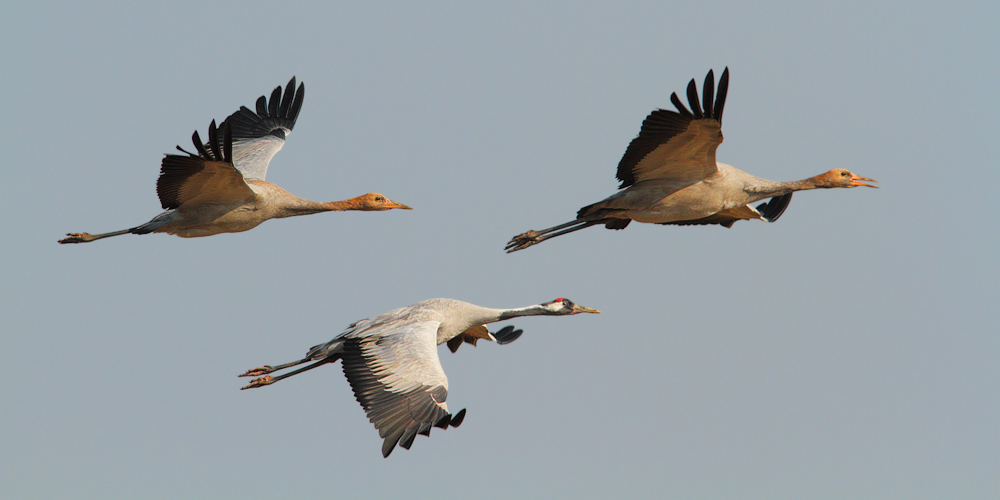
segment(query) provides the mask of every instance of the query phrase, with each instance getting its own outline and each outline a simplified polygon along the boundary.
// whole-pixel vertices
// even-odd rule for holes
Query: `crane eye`
[[[376,199],[374,200],[379,201],[383,201],[383,198],[378,196],[374,198]]]
[[[842,177],[846,177],[850,174],[846,171],[843,171],[841,174]]]

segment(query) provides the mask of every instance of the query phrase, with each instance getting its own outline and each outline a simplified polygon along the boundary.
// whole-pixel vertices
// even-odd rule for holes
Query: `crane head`
[[[600,314],[599,310],[594,309],[576,304],[570,300],[565,298],[559,298],[541,305],[545,309],[551,314],[556,315],[570,315],[584,313],[589,313]]]
[[[816,177],[818,187],[824,187],[829,188],[840,187],[849,188],[861,186],[878,188],[878,186],[867,184],[861,181],[874,182],[879,182],[875,180],[857,175],[845,169],[834,169]]]
[[[367,211],[381,211],[393,209],[402,209],[411,210],[409,206],[390,200],[379,193],[368,193],[354,199],[360,204],[360,210]]]

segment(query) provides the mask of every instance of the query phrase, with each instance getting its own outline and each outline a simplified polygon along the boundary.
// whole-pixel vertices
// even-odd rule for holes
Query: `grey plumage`
[[[387,457],[397,444],[408,450],[417,434],[429,435],[432,426],[443,428],[456,427],[464,421],[465,409],[452,415],[447,408],[448,383],[437,353],[437,346],[446,342],[453,351],[464,342],[475,345],[476,340],[484,338],[506,344],[515,341],[523,332],[509,325],[492,335],[483,325],[515,317],[533,315],[567,315],[599,311],[578,305],[567,299],[560,298],[543,304],[515,309],[491,309],[452,299],[430,299],[353,323],[345,331],[328,342],[312,347],[303,359],[280,365],[255,368],[241,375],[257,377],[309,362],[305,367],[279,375],[256,378],[243,389],[261,387],[319,366],[341,360],[344,373],[356,397],[383,440],[382,454]]]

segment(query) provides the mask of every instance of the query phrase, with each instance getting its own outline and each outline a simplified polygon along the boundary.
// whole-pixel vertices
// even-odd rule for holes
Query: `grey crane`
[[[621,182],[618,192],[603,200],[580,209],[575,220],[539,231],[530,230],[512,238],[504,248],[508,253],[520,250],[554,237],[602,223],[608,229],[622,230],[632,221],[669,225],[721,225],[729,228],[738,220],[762,219],[774,223],[787,207],[794,191],[824,188],[878,187],[861,181],[878,182],[839,168],[801,181],[779,182],[763,179],[716,161],[716,150],[723,140],[721,121],[728,88],[729,72],[727,67],[720,78],[716,93],[713,70],[707,73],[700,100],[694,78],[687,86],[687,96],[691,109],[686,108],[675,92],[670,97],[677,111],[658,109],[650,113],[643,122],[638,136],[632,140],[618,165],[617,177]],[[749,204],[767,198],[772,198],[754,208]]]
[[[218,127],[218,135],[214,120],[209,129],[209,144],[203,144],[196,131],[192,138],[197,153],[191,153],[177,146],[185,155],[168,154],[163,159],[157,185],[157,193],[164,211],[145,224],[128,229],[100,234],[70,233],[58,243],[82,243],[125,234],[167,233],[187,238],[208,236],[222,233],[247,231],[269,219],[305,215],[327,211],[410,209],[377,193],[370,193],[343,201],[316,202],[300,198],[265,180],[271,158],[283,147],[286,137],[294,127],[304,99],[304,83],[297,87],[294,75],[288,83],[283,96],[281,86],[274,88],[269,101],[263,95],[256,101],[256,112],[242,106]]]
[[[384,440],[381,453],[387,458],[397,444],[408,450],[417,434],[429,435],[432,425],[440,428],[457,427],[464,419],[465,409],[451,415],[446,404],[448,381],[439,361],[436,346],[446,342],[453,353],[464,342],[472,344],[483,338],[503,344],[514,341],[522,332],[509,326],[491,334],[484,325],[517,317],[536,315],[569,315],[601,312],[562,298],[532,306],[510,309],[492,309],[452,299],[439,298],[426,300],[351,324],[345,331],[328,342],[312,347],[303,359],[279,365],[258,367],[243,373],[240,377],[258,377],[241,389],[262,387],[314,368],[340,360],[345,374],[359,403]],[[260,376],[310,362],[308,366],[276,376]]]

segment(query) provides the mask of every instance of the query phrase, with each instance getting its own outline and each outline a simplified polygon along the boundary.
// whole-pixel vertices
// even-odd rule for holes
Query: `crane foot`
[[[80,243],[93,241],[94,237],[88,233],[67,233],[67,238],[62,239],[57,242],[61,244],[74,243]]]
[[[258,378],[251,381],[248,385],[241,388],[241,390],[249,389],[264,386],[269,385],[274,382],[273,377],[269,376]]]
[[[509,253],[523,249],[533,245],[539,243],[538,236],[538,232],[533,230],[528,231],[513,237],[508,243],[505,248],[506,252]]]
[[[255,377],[273,372],[275,369],[268,365],[264,365],[266,366],[259,367],[249,370],[242,374],[238,377]]]

